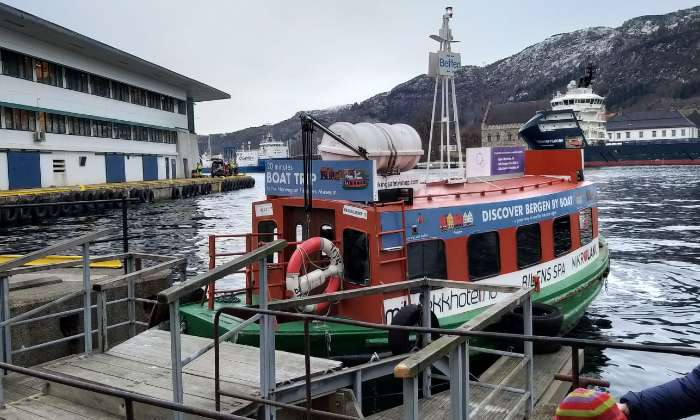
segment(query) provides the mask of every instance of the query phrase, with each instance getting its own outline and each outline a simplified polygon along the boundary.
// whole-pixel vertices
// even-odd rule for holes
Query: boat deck
[[[103,353],[71,356],[41,365],[40,370],[65,377],[92,382],[161,399],[172,400],[172,387],[170,353],[170,337],[168,332],[151,329]],[[124,400],[53,383],[49,383],[12,374],[6,382],[7,409],[0,409],[0,419],[60,419],[64,418],[95,419],[124,418]],[[259,348],[225,342],[221,348],[221,390],[253,396],[259,396]],[[199,408],[214,409],[214,350],[212,349],[183,368],[184,403]],[[304,376],[304,355],[276,351],[276,377],[279,384],[289,383]],[[221,412],[244,415],[249,415],[256,409],[256,405],[241,399],[222,397]],[[172,418],[172,414],[167,410],[135,403],[135,418],[163,419]],[[194,353],[212,340],[199,337],[182,335],[182,356]],[[317,358],[311,358],[312,375],[333,371],[342,367],[340,362]]]
[[[567,346],[555,353],[535,355],[534,360],[534,386],[535,410],[531,419],[552,419],[557,405],[567,393],[572,384],[554,380],[554,375],[558,373],[571,375],[571,349]],[[524,388],[525,375],[520,364],[520,360],[503,356],[479,377],[479,382],[491,384],[498,384],[514,370],[519,370],[512,379],[504,382],[504,386],[516,388]],[[506,418],[515,406],[521,394],[503,389],[498,391],[498,395],[478,411],[473,418],[485,420],[500,419]],[[430,419],[450,419],[450,391],[434,394],[431,398],[419,400],[419,411],[421,418]],[[476,382],[470,382],[470,406],[473,411],[493,390]],[[370,416],[367,419],[378,420],[394,420],[401,419],[403,411],[403,406],[399,406]],[[582,349],[579,355],[582,361],[583,355]]]

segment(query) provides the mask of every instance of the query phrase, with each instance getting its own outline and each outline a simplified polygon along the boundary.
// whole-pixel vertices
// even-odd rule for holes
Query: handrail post
[[[182,404],[184,400],[183,384],[182,379],[182,368],[179,313],[179,303],[177,299],[169,304],[170,342],[171,340],[171,366],[172,374],[173,396],[173,402]],[[174,420],[182,420],[183,417],[181,412],[174,412]]]
[[[9,276],[2,276],[0,279],[0,293],[2,296],[2,308],[0,308],[0,320],[5,321],[10,320],[10,306],[9,283]],[[0,344],[0,351],[2,356],[1,361],[12,364],[11,326],[13,325],[9,324],[1,328],[0,334],[2,341]]]
[[[122,198],[122,232],[123,252],[128,254],[129,250],[128,227],[128,208],[127,193]],[[129,269],[127,264],[124,268],[125,275],[129,273]]]
[[[127,282],[127,308],[129,324],[129,337],[134,337],[136,334],[136,328],[135,305],[135,282],[134,278],[129,278]]]
[[[471,396],[470,383],[470,371],[469,348],[469,339],[466,339],[463,345],[462,354],[462,362],[463,366],[462,377],[462,381],[464,385],[465,392],[464,393],[463,418],[467,420],[470,418],[471,412],[470,405],[469,405]]]
[[[86,354],[92,352],[92,326],[91,293],[92,289],[90,271],[89,242],[82,244],[82,261],[84,301],[83,305],[84,327],[84,350]]]
[[[418,380],[417,376],[406,378],[403,379],[403,414],[402,419],[407,420],[416,420],[420,418],[418,406]]]
[[[209,261],[208,265],[210,270],[216,268],[216,235],[209,235],[208,240],[208,251]],[[209,311],[213,310],[214,305],[215,293],[215,282],[209,282],[206,288],[208,303],[207,302]]]
[[[106,291],[103,290],[96,293],[96,303],[98,331],[98,351],[103,352],[107,351],[109,347],[107,334],[108,332],[107,301]]]
[[[275,384],[275,350],[273,318],[271,315],[263,314],[260,324],[260,390],[261,398],[266,399],[273,399],[273,395]],[[259,268],[259,308],[263,310],[268,310],[268,294],[267,257],[264,256],[258,260]],[[262,408],[263,412],[263,419],[268,420],[275,418],[275,410],[269,405],[265,404]]]
[[[431,322],[430,290],[428,286],[421,286],[421,294],[420,298],[422,311],[421,312],[421,325],[428,328],[432,327]],[[429,367],[422,372],[423,386],[422,384],[423,398],[429,398],[432,396],[431,389],[432,375],[431,368]],[[422,333],[422,339],[423,347],[427,346],[431,341],[431,333]]]
[[[466,394],[464,389],[462,380],[464,367],[462,363],[463,359],[463,354],[464,349],[461,344],[456,346],[451,350],[449,358],[449,372],[450,394],[450,419],[461,420],[464,418],[464,398]]]
[[[524,356],[526,360],[526,378],[525,391],[529,394],[525,405],[526,418],[530,418],[534,409],[534,401],[533,396],[534,388],[533,341],[524,341]],[[525,335],[533,336],[532,315],[532,293],[528,293],[524,298],[523,303],[523,330]]]

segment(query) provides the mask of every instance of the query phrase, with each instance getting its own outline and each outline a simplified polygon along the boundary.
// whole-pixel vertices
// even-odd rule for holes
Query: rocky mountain
[[[627,21],[617,28],[595,27],[554,35],[511,56],[485,66],[463,66],[455,79],[464,145],[480,145],[480,125],[484,110],[490,101],[496,103],[550,98],[553,92],[564,89],[567,83],[581,75],[585,64],[590,61],[596,64],[598,70],[593,86],[596,92],[606,97],[608,110],[685,109],[700,108],[700,6],[663,15],[642,16]],[[425,75],[421,75],[359,103],[311,112],[318,118],[329,123],[333,121],[407,123],[415,127],[425,140],[428,134],[434,80]],[[249,141],[255,146],[270,129],[278,139],[290,139],[293,154],[301,149],[298,143],[300,126],[297,115],[271,126],[253,127],[230,133],[211,135],[212,148],[215,152],[227,147],[237,147]]]

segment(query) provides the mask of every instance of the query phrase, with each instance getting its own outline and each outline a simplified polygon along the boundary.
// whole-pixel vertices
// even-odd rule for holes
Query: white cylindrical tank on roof
[[[336,122],[328,128],[337,134],[350,144],[356,147],[361,147],[366,150],[369,158],[377,162],[377,171],[386,171],[396,168],[401,171],[405,171],[414,168],[423,154],[421,139],[416,130],[407,124],[362,123],[354,124],[346,122]],[[322,160],[356,160],[362,158],[327,134],[324,134],[321,143],[318,147]]]

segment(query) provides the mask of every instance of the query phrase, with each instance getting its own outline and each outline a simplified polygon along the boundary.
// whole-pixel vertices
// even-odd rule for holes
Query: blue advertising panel
[[[406,212],[406,234],[408,243],[431,238],[447,239],[509,227],[534,223],[572,213],[582,209],[594,206],[597,200],[596,186],[592,184],[571,190],[545,195],[540,195],[523,199],[460,206],[411,210]],[[402,229],[401,212],[382,212],[381,217],[382,231]],[[402,246],[402,234],[391,234],[383,236],[381,248],[386,249]]]
[[[319,199],[344,200],[362,202],[374,201],[376,197],[375,167],[373,160],[349,160],[337,161],[315,160],[312,163],[312,198]],[[265,191],[267,195],[298,197],[303,197],[303,160],[267,160],[265,170]]]

